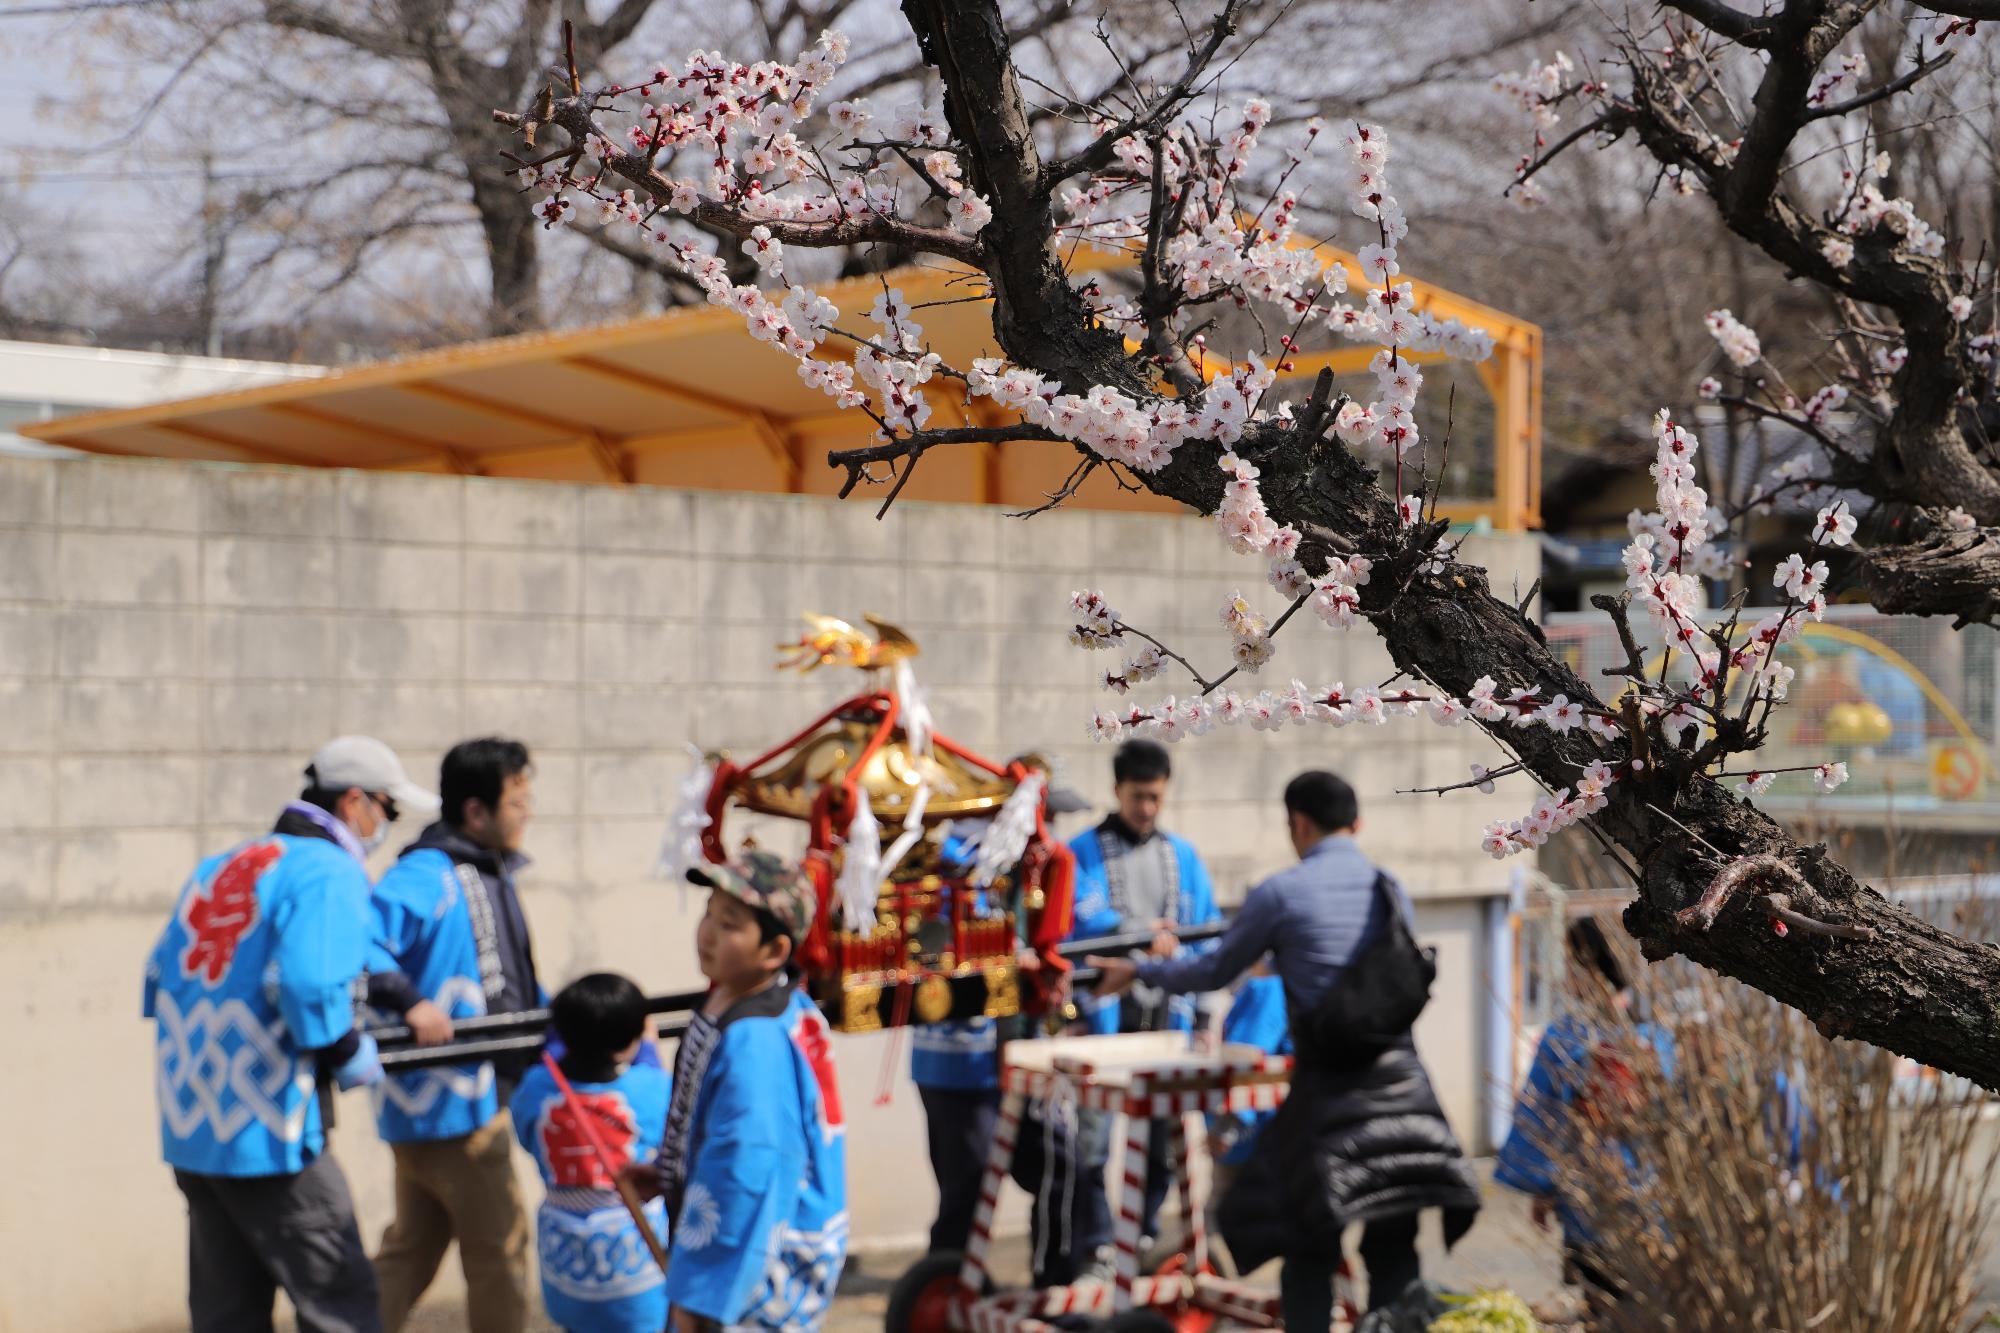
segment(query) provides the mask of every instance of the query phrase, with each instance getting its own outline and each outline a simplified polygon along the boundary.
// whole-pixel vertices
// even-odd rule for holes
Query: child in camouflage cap
[[[667,1291],[676,1333],[735,1327],[796,1330],[820,1327],[847,1250],[843,1123],[825,1019],[797,985],[792,957],[812,924],[817,898],[802,871],[769,852],[751,851],[733,863],[692,868],[687,877],[712,891],[697,933],[697,954],[712,991],[680,1041],[664,1143],[648,1188],[664,1195],[673,1225]]]

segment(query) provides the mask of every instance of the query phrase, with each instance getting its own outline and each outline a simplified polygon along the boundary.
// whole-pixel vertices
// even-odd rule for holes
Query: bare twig
[[[1863,941],[1875,939],[1875,932],[1867,926],[1830,923],[1800,913],[1792,908],[1790,896],[1780,894],[1769,894],[1755,897],[1751,902],[1768,916],[1784,923],[1789,928],[1804,934]]]

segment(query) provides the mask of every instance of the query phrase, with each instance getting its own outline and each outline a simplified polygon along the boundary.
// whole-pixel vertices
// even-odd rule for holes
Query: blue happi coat
[[[401,972],[454,1022],[488,1012],[478,941],[466,881],[469,877],[484,900],[476,869],[464,876],[444,849],[419,846],[404,853],[375,886],[372,898],[372,937],[368,964],[370,972]],[[468,1135],[490,1121],[499,1110],[493,1064],[485,1061],[421,1069],[387,1077],[375,1086],[378,1133],[387,1142],[432,1141]]]
[[[686,1146],[686,1186],[675,1221],[666,1289],[669,1304],[723,1324],[775,1330],[815,1329],[821,1324],[844,1261],[847,1238],[844,1126],[825,1018],[800,989],[776,987],[742,999],[724,1015],[694,1099]]]
[[[552,1321],[571,1333],[659,1333],[667,1324],[665,1279],[639,1230],[615,1191],[615,1170],[628,1163],[652,1161],[659,1149],[667,1116],[671,1080],[656,1062],[634,1064],[607,1082],[572,1081],[572,1090],[593,1120],[615,1169],[608,1172],[547,1069],[538,1064],[525,1073],[509,1104],[516,1137],[535,1159],[547,1189],[538,1213],[538,1257],[544,1302]],[[664,1203],[656,1198],[643,1210],[663,1243],[668,1235]]]
[[[1578,1014],[1561,1014],[1547,1024],[1516,1104],[1512,1126],[1496,1157],[1494,1183],[1535,1196],[1555,1199],[1565,1241],[1572,1245],[1588,1244],[1593,1237],[1587,1221],[1558,1186],[1562,1170],[1620,1170],[1636,1181],[1643,1170],[1635,1154],[1624,1144],[1601,1145],[1617,1162],[1579,1162],[1582,1146],[1570,1120],[1600,1078],[1600,1060],[1619,1060],[1622,1048]],[[1638,1045],[1651,1049],[1669,1080],[1675,1068],[1675,1048],[1669,1031],[1641,1022],[1631,1030]]]
[[[1149,929],[1151,922],[1130,919],[1106,860],[1101,842],[1102,829],[1090,828],[1067,843],[1076,858],[1073,927],[1069,938],[1078,939]],[[1208,924],[1221,918],[1208,873],[1192,843],[1164,830],[1159,833],[1173,849],[1177,882],[1171,897],[1174,907],[1172,918],[1184,927]],[[1119,1031],[1119,1000],[1080,996],[1078,1003],[1090,1033],[1109,1034]],[[1169,1028],[1190,1032],[1194,1026],[1195,996],[1175,995],[1168,998]],[[1176,957],[1212,951],[1214,940],[1181,947]]]
[[[1224,1042],[1252,1045],[1270,1054],[1291,1054],[1292,1046],[1283,982],[1275,975],[1247,977],[1235,993],[1223,1024],[1221,1035]],[[1244,1111],[1211,1117],[1211,1130],[1231,1136],[1230,1146],[1216,1159],[1229,1166],[1247,1163],[1264,1126],[1276,1111]]]
[[[994,1019],[982,1016],[966,1020],[914,1026],[910,1031],[912,1081],[919,1086],[960,1091],[987,1091],[1000,1087],[998,1027]]]
[[[309,1053],[338,1043],[355,1028],[355,987],[367,950],[368,879],[358,858],[327,839],[271,833],[204,860],[189,877],[148,963],[142,1011],[157,1022],[156,1081],[165,1161],[180,1169],[206,1175],[241,1177],[298,1173],[324,1150],[324,1133],[315,1091],[316,1059]]]
[[[993,1018],[982,1016],[970,1019],[914,1026],[911,1030],[911,1079],[917,1086],[962,1091],[985,1091],[999,1088],[999,1028]],[[946,840],[943,856],[947,863],[962,864],[963,856],[954,855],[956,840]],[[987,903],[984,893],[979,896],[979,910],[985,910]],[[1017,912],[1017,923],[1025,918]]]

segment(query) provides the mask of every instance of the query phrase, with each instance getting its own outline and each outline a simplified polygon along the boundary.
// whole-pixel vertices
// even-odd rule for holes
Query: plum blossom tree
[[[1781,495],[1849,494],[1866,508],[1842,515],[1849,536],[1856,520],[1869,540],[1852,554],[1853,575],[1878,610],[1951,617],[1956,625],[2000,623],[2000,478],[1992,255],[1965,256],[1906,199],[1885,192],[1896,146],[1909,141],[1883,119],[1884,110],[1939,73],[2000,9],[1982,0],[1937,0],[1894,16],[1873,0],[1784,0],[1753,14],[1718,0],[1669,0],[1654,27],[1622,30],[1613,50],[1580,63],[1565,56],[1497,81],[1534,117],[1532,148],[1519,162],[1514,191],[1532,200],[1541,169],[1582,141],[1634,138],[1675,193],[1706,198],[1724,224],[1784,270],[1823,289],[1832,318],[1824,364],[1791,370],[1816,378],[1795,384],[1766,358],[1757,334],[1724,308],[1706,321],[1731,371],[1702,381],[1702,395],[1748,415],[1785,423],[1816,445],[1764,480],[1751,506],[1767,506]],[[1898,69],[1871,72],[1869,48],[1894,53]],[[1572,128],[1550,142],[1570,103],[1583,108]],[[1580,70],[1622,69],[1616,79]]]
[[[886,509],[930,450],[993,440],[1041,440],[1077,454],[1071,485],[1098,469],[1214,517],[1221,541],[1259,564],[1271,592],[1231,592],[1217,613],[1234,643],[1228,665],[1205,670],[1118,613],[1104,591],[1075,594],[1073,642],[1116,659],[1102,679],[1122,701],[1090,720],[1095,735],[1191,736],[1217,726],[1382,726],[1423,713],[1429,725],[1482,727],[1516,757],[1464,786],[1524,775],[1542,790],[1522,816],[1487,828],[1485,849],[1505,857],[1580,826],[1628,866],[1641,892],[1624,919],[1651,957],[1681,953],[1798,1007],[1830,1035],[1858,1037],[2000,1088],[2000,982],[1987,951],[1937,929],[1865,888],[1820,849],[1799,846],[1725,780],[1755,791],[1769,774],[1729,762],[1758,751],[1791,679],[1776,650],[1826,606],[1827,551],[1855,541],[1850,501],[1830,495],[1803,550],[1777,570],[1778,608],[1754,623],[1698,617],[1699,578],[1714,552],[1708,497],[1696,483],[1697,438],[1664,410],[1654,419],[1656,504],[1627,549],[1628,588],[1603,602],[1627,649],[1623,692],[1608,701],[1556,657],[1522,609],[1492,596],[1484,572],[1463,562],[1435,503],[1443,448],[1417,429],[1418,352],[1474,360],[1489,354],[1483,336],[1418,308],[1401,266],[1410,226],[1395,193],[1392,141],[1379,125],[1311,121],[1280,133],[1263,98],[1226,95],[1225,78],[1245,47],[1240,0],[1188,21],[1179,70],[1120,85],[1067,136],[1036,135],[995,0],[903,0],[902,15],[943,89],[942,105],[835,100],[846,43],[830,33],[788,65],[699,52],[607,87],[585,87],[572,65],[528,106],[494,113],[520,134],[515,157],[547,226],[592,213],[677,266],[839,405],[873,417],[877,440],[828,455],[847,487],[883,486]],[[794,249],[880,245],[960,267],[990,296],[999,357],[953,367],[925,344],[915,309],[887,289],[860,329],[786,271]],[[1273,664],[1276,638],[1304,609],[1327,633],[1372,624],[1398,669],[1388,682],[1230,689]],[[1273,383],[1307,331],[1376,346],[1369,394],[1338,397],[1324,372],[1303,402],[1279,401]],[[1298,181],[1332,175],[1352,224],[1360,271],[1351,272],[1297,232]],[[1811,77],[1838,44],[1814,39],[1811,61],[1776,50],[1771,66],[1795,81],[1757,104],[1795,97],[1806,117],[1856,100]],[[1514,80],[1546,130],[1561,101],[1609,95],[1561,61]],[[1894,288],[1898,266],[1937,263],[1885,238],[1879,222],[1855,229],[1850,267]],[[1008,416],[1001,426],[933,426],[938,397],[985,398]],[[1111,254],[1137,268],[1137,292],[1114,292],[1064,255]],[[1213,311],[1242,309],[1260,334],[1227,351],[1209,344]],[[732,237],[764,281],[743,284],[689,226]],[[1724,311],[1710,321],[1736,364],[1757,365],[1756,336]],[[1635,606],[1672,648],[1660,670],[1649,668],[1629,622]],[[1771,157],[1753,133],[1729,161],[1705,147],[1719,179]],[[1958,347],[1939,269],[1937,340]],[[1179,695],[1132,697],[1167,673],[1189,677]],[[1860,8],[1792,0],[1784,13]],[[1814,777],[1830,790],[1846,769],[1824,764]]]

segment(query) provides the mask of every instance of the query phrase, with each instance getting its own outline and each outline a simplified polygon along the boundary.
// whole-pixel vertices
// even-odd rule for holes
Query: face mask
[[[389,824],[384,821],[379,823],[377,828],[372,834],[360,839],[361,846],[365,854],[371,856],[385,841],[389,831]]]

